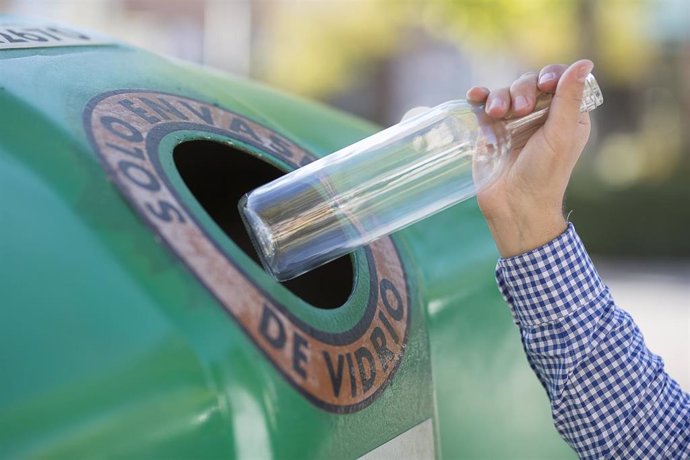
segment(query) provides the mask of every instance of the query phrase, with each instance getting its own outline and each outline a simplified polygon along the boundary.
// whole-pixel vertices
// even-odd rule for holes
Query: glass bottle
[[[522,117],[494,120],[485,115],[484,107],[461,100],[449,101],[410,118],[279,178],[247,194],[240,200],[239,210],[254,245],[267,272],[280,281],[288,280],[471,197],[498,177],[511,151],[522,147],[547,118],[551,94],[541,94],[534,112]],[[581,111],[591,111],[604,101],[595,78],[590,74],[586,79]]]

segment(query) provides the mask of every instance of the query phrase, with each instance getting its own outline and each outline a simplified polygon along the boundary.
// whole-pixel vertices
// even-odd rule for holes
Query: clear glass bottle
[[[551,95],[541,94],[534,111],[524,117],[502,120],[493,120],[486,116],[483,106],[470,104],[461,100],[447,102],[397,124],[290,173],[245,195],[239,203],[239,210],[264,267],[279,282],[291,279],[457,203],[472,197],[481,189],[498,177],[510,151],[522,147],[547,118]],[[591,111],[604,101],[594,76],[588,75],[580,111]]]

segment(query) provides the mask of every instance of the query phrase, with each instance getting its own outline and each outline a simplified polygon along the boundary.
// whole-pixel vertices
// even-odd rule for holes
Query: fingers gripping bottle
[[[494,121],[486,116],[483,106],[470,104],[461,100],[446,102],[292,172],[245,195],[239,203],[239,210],[264,267],[276,280],[283,281],[293,278],[455,204],[472,197],[498,177],[508,161],[510,152],[522,147],[547,118],[551,95],[541,94],[534,111],[524,117]],[[591,111],[604,101],[595,78],[590,74],[586,79],[581,111]]]

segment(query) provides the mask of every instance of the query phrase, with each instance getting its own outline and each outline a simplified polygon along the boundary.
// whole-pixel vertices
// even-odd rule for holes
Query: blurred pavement
[[[643,333],[645,341],[649,349],[663,358],[668,372],[681,386],[686,392],[690,392],[690,261],[658,261],[593,258],[601,276],[610,289],[618,306],[629,312]]]

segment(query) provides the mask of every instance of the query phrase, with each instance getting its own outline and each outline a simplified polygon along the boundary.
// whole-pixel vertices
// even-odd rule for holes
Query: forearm
[[[565,233],[543,247],[517,257],[501,260],[497,268],[497,280],[521,330],[523,344],[531,366],[546,389],[551,401],[554,423],[563,437],[584,458],[631,458],[648,449],[647,457],[655,458],[670,454],[672,459],[690,457],[690,399],[664,371],[662,361],[645,347],[641,334],[628,314],[616,307],[606,287],[601,281],[574,230],[571,226]]]

